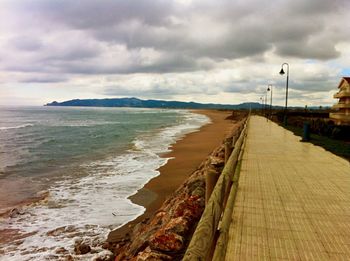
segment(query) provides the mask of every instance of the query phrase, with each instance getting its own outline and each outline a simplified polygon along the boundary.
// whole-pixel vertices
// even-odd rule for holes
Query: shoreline
[[[135,194],[129,197],[132,202],[145,207],[145,212],[135,219],[127,223],[121,227],[110,232],[107,239],[108,242],[116,242],[125,240],[128,236],[135,225],[139,223],[147,221],[162,205],[165,200],[196,170],[201,163],[224,139],[232,130],[234,127],[231,120],[225,119],[233,113],[230,111],[208,110],[191,110],[191,112],[205,115],[211,119],[211,123],[206,124],[197,130],[186,135],[171,146],[171,151],[161,156],[169,159],[167,163],[158,169],[160,175],[151,179]]]

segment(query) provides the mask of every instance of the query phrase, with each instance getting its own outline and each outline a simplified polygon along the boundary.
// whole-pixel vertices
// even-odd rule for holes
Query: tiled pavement
[[[233,213],[233,220],[230,227],[228,247],[225,260],[350,260],[350,167],[349,162],[309,143],[299,142],[300,138],[261,117],[253,116],[250,121],[245,149],[243,157],[239,187]]]

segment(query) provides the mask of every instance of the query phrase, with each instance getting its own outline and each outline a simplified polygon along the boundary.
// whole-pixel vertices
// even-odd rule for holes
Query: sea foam
[[[46,201],[26,209],[24,214],[0,223],[0,229],[18,229],[20,234],[28,234],[24,238],[3,246],[2,249],[5,253],[0,260],[37,260],[58,259],[67,253],[59,254],[58,250],[63,247],[77,260],[91,260],[93,253],[81,256],[74,256],[73,246],[75,241],[82,239],[92,246],[96,252],[104,251],[99,247],[110,231],[117,228],[134,219],[145,211],[144,207],[131,203],[128,197],[134,194],[153,177],[159,175],[158,168],[166,163],[169,158],[164,158],[159,155],[168,152],[171,145],[186,134],[197,130],[203,125],[211,121],[206,116],[190,113],[186,111],[177,111],[182,114],[181,121],[177,125],[160,129],[156,131],[141,133],[134,139],[132,147],[124,153],[115,157],[109,157],[103,160],[87,162],[81,166],[89,175],[79,178],[72,176],[64,180],[58,181],[49,189],[49,197]]]
[[[23,125],[14,126],[4,127],[0,127],[0,130],[4,131],[12,129],[18,129],[27,127],[31,127],[35,125],[33,124],[21,124]]]

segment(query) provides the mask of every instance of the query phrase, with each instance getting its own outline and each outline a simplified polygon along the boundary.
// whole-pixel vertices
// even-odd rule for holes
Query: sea
[[[151,179],[159,174],[158,169],[170,159],[164,156],[170,150],[171,145],[188,133],[196,131],[202,126],[210,122],[208,117],[185,110],[124,108],[66,107],[43,107],[0,107],[0,260],[60,260],[63,256],[72,255],[75,260],[91,260],[105,253],[100,247],[110,231],[119,227],[141,215],[145,208],[131,202],[128,197],[134,194]],[[92,246],[95,251],[86,255],[74,256],[74,243],[82,240]]]

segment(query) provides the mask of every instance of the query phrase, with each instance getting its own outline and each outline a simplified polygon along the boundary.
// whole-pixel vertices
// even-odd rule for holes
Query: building
[[[330,113],[330,118],[338,125],[350,125],[350,77],[343,77],[340,82],[338,86],[339,91],[335,94],[334,93],[334,98],[340,99],[339,100],[337,104],[336,104],[332,107],[335,111],[336,112]]]

